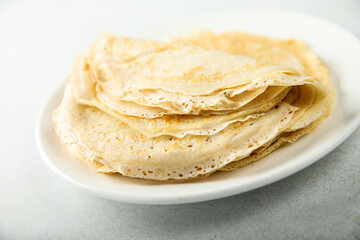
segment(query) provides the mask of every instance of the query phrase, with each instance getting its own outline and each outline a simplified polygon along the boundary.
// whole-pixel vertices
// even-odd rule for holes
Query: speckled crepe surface
[[[177,37],[165,43],[104,35],[90,47],[87,53],[75,60],[68,82],[63,102],[54,114],[54,125],[62,141],[69,146],[74,155],[85,162],[96,171],[108,173],[118,172],[126,176],[167,181],[181,181],[207,176],[217,170],[233,170],[247,165],[263,158],[286,142],[293,142],[301,136],[314,130],[329,115],[334,98],[327,69],[316,56],[301,41],[295,40],[282,41],[236,32],[230,32],[218,35],[205,31],[201,31]]]

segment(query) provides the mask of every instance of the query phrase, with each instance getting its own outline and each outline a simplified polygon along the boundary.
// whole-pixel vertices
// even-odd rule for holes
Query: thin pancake
[[[106,166],[126,176],[137,177],[160,180],[174,179],[178,180],[192,178],[213,172],[229,163],[248,156],[251,152],[265,144],[285,130],[298,108],[286,103],[280,103],[279,107],[266,112],[264,116],[243,122],[233,123],[223,130],[211,136],[200,136],[188,135],[181,139],[165,136],[153,138],[148,138],[122,122],[118,119],[96,108],[77,103],[72,93],[71,86],[68,84],[63,101],[59,107],[54,113],[54,125],[64,144],[70,145],[77,144],[87,155],[92,157],[92,161],[100,162]],[[71,148],[72,152],[77,148]]]
[[[263,158],[287,142],[294,142],[300,137],[313,131],[330,115],[335,99],[335,93],[330,81],[329,71],[317,56],[308,48],[304,42],[297,39],[279,40],[257,35],[246,34],[242,32],[234,31],[225,32],[220,34],[215,34],[210,31],[202,30],[184,34],[170,39],[170,42],[174,42],[184,44],[192,44],[208,48],[212,48],[222,50],[232,54],[240,54],[255,58],[272,63],[287,66],[305,75],[311,76],[315,76],[320,82],[326,86],[329,91],[324,98],[326,98],[326,104],[317,102],[314,108],[310,108],[307,114],[298,114],[303,118],[301,122],[293,120],[292,128],[292,132],[283,134],[276,139],[272,144],[253,154],[249,157],[240,161],[234,162],[222,169],[225,170],[232,170],[246,166]]]

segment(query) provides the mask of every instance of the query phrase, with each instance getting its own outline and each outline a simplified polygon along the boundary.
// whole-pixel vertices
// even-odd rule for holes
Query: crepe
[[[272,144],[257,151],[249,157],[241,161],[233,162],[221,170],[232,170],[246,166],[263,158],[278,148],[285,143],[290,142],[292,143],[302,136],[315,130],[331,113],[335,100],[335,92],[330,80],[330,75],[328,70],[321,60],[308,48],[304,42],[298,39],[280,40],[270,38],[263,36],[249,34],[237,31],[230,31],[219,34],[215,34],[207,30],[195,30],[169,39],[169,42],[187,44],[192,44],[207,48],[212,48],[225,51],[232,54],[240,54],[276,64],[284,65],[293,69],[304,75],[313,76],[321,83],[325,85],[328,91],[326,96],[327,102],[324,106],[324,111],[320,114],[311,115],[311,110],[308,116],[313,116],[308,118],[308,122],[312,121],[310,124],[290,133],[286,133],[274,140]],[[317,115],[321,115],[316,119]]]
[[[122,49],[117,51],[124,42],[124,38],[118,38],[108,35],[103,35],[90,49],[80,63],[75,62],[75,66],[70,78],[78,101],[96,107],[120,119],[135,129],[149,137],[154,137],[162,135],[169,135],[181,137],[187,134],[201,135],[219,132],[231,123],[257,117],[274,106],[286,96],[290,86],[309,84],[319,87],[314,78],[301,76],[288,68],[277,65],[273,65],[240,55],[231,55],[221,51],[204,49],[195,46],[169,45],[159,51],[155,49],[142,54],[143,49],[136,44],[137,40],[127,39],[127,43],[135,42],[128,47],[128,51],[140,57],[133,57],[128,62],[129,54]],[[139,101],[151,87],[152,92],[156,90],[159,96],[167,95],[163,98],[170,106],[178,105],[177,109],[172,109],[162,105]],[[194,65],[202,71],[198,74],[193,74]],[[203,100],[198,104],[195,98]],[[182,67],[178,63],[186,62]],[[222,111],[234,111],[228,114]],[[188,105],[187,100],[194,104]],[[179,98],[181,103],[175,103]],[[152,65],[148,63],[151,58]],[[200,93],[200,89],[205,92]]]
[[[296,112],[297,108],[285,103],[280,103],[278,108],[269,111],[255,121],[251,120],[235,123],[215,134],[206,136],[187,135],[181,139],[165,135],[154,138],[149,138],[130,127],[120,120],[96,108],[77,103],[72,93],[70,84],[68,85],[61,105],[54,113],[54,123],[58,134],[66,145],[79,145],[84,156],[88,156],[92,162],[99,162],[127,176],[155,179],[156,180],[183,179],[194,178],[214,171],[239,158],[245,157],[265,143],[278,135],[289,123]]]
[[[312,131],[329,115],[333,101],[332,89],[326,68],[314,54],[303,45],[301,54],[297,54],[297,48],[283,47],[280,41],[260,37],[263,45],[261,48],[257,37],[235,32],[218,35],[205,31],[201,31],[176,37],[166,43],[143,40],[137,40],[105,34],[89,48],[85,54],[75,59],[67,84],[64,99],[54,114],[53,120],[56,131],[63,143],[69,146],[72,153],[98,172],[112,173],[117,172],[125,176],[166,181],[181,181],[205,177],[218,170],[231,170],[245,166],[262,158],[286,142],[292,142],[304,134]],[[258,52],[244,50],[245,46],[252,43],[258,46]],[[275,51],[268,50],[275,47],[285,51],[279,57]],[[237,47],[230,46],[238,41]],[[291,54],[296,61],[287,57]]]
[[[251,92],[266,80],[269,74],[274,80],[282,78],[286,79],[287,74],[297,74],[293,69],[282,66],[271,64],[241,55],[232,55],[225,52],[211,49],[205,49],[195,46],[171,45],[143,53],[144,49],[136,44],[136,40],[127,39],[127,42],[135,41],[127,50],[133,54],[129,62],[129,53],[120,47],[124,42],[123,38],[117,38],[105,33],[97,42],[93,44],[85,56],[83,64],[83,69],[91,69],[90,77],[95,85],[94,89],[99,100],[116,108],[124,114],[149,118],[161,116],[167,114],[199,114],[203,111],[235,110],[248,100],[252,100],[247,93],[249,99],[237,98],[246,90]],[[154,110],[154,115],[144,113],[145,109],[149,111]],[[245,102],[233,102],[234,97]],[[262,92],[255,92],[251,97],[255,97]],[[136,107],[140,107],[138,113],[134,113]],[[126,106],[131,102],[138,104]],[[145,106],[157,108],[145,108]],[[159,108],[164,109],[161,113]]]

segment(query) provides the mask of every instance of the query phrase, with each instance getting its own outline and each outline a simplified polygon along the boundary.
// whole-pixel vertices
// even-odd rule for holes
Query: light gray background
[[[132,36],[142,36],[162,22],[169,22],[195,14],[251,8],[285,9],[322,17],[340,25],[360,38],[360,1],[353,0],[329,1],[265,1],[133,1],[129,2],[113,1],[44,1],[0,1],[0,151],[0,239],[360,239],[360,128],[334,151],[316,163],[302,171],[281,181],[251,192],[223,199],[193,204],[157,206],[126,204],[98,198],[82,191],[52,173],[41,160],[34,143],[34,128],[36,115],[54,87],[66,78],[73,56],[80,53],[103,31]]]

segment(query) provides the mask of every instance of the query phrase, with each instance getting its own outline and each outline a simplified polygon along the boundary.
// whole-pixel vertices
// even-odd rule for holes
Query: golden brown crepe
[[[54,125],[58,135],[76,157],[87,163],[90,167],[99,172],[111,173],[118,172],[125,176],[166,181],[183,181],[206,176],[218,170],[230,170],[245,166],[264,157],[286,142],[292,142],[304,134],[312,131],[329,115],[333,101],[333,94],[327,69],[313,53],[302,43],[296,40],[281,41],[234,32],[217,35],[207,31],[202,31],[176,37],[166,43],[143,40],[137,40],[105,34],[96,42],[89,49],[83,56],[76,58],[67,84],[64,98],[60,106],[54,113]]]
[[[263,158],[285,143],[289,142],[293,143],[300,137],[315,130],[330,114],[334,104],[335,98],[335,92],[331,84],[329,71],[319,58],[309,49],[303,41],[297,39],[281,40],[274,39],[263,36],[249,34],[237,31],[230,31],[219,34],[215,34],[207,30],[198,30],[174,37],[169,41],[175,43],[181,42],[183,44],[192,44],[207,48],[212,48],[222,50],[232,54],[241,54],[261,60],[289,67],[306,76],[315,76],[317,80],[326,86],[329,91],[327,95],[328,102],[321,116],[303,128],[293,132],[284,134],[272,142],[271,146],[263,147],[247,158],[228,165],[221,170],[233,170],[247,165],[257,161]]]

